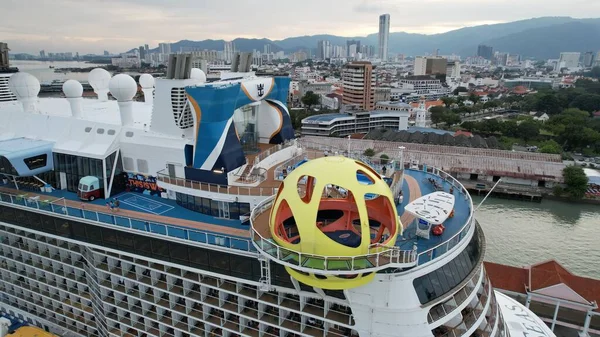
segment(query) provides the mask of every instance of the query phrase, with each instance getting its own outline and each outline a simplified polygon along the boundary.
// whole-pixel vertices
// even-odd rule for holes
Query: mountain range
[[[427,53],[432,53],[438,48],[441,55],[456,54],[465,57],[476,55],[478,44],[491,45],[495,50],[540,59],[558,58],[561,52],[580,52],[591,51],[596,52],[600,50],[600,19],[579,19],[568,17],[542,17],[505,23],[467,27],[443,33],[430,35],[401,32],[390,33],[389,42],[389,52],[394,53],[400,53],[410,56],[423,55]],[[347,40],[359,40],[363,44],[377,46],[378,40],[377,33],[362,37],[358,36],[348,37],[329,35],[320,35],[292,37],[281,40],[257,39],[238,38],[233,41],[237,50],[242,51],[263,50],[264,44],[271,44],[271,49],[274,53],[278,51],[293,52],[299,50],[316,49],[318,40],[329,40],[332,45],[345,45]],[[171,51],[188,50],[223,50],[224,40],[206,40],[200,41],[182,40],[172,44]]]

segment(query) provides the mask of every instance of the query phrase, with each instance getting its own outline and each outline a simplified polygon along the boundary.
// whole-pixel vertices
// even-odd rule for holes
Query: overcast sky
[[[159,42],[174,42],[184,39],[196,40],[209,39],[232,39],[239,37],[279,39],[302,35],[331,34],[345,36],[363,36],[378,31],[378,14],[387,13],[391,15],[391,32],[401,31],[430,34],[439,33],[467,26],[505,22],[543,16],[569,16],[581,18],[600,16],[600,0],[531,0],[509,1],[487,0],[133,0],[1,0],[0,40],[8,43],[13,52],[27,52],[37,54],[42,48],[49,52],[61,52],[100,53],[104,50],[121,52],[146,43],[155,48]]]

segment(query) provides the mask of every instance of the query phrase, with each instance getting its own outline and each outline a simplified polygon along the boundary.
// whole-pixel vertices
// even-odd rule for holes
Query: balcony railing
[[[313,272],[318,271],[319,274],[342,275],[351,275],[360,272],[364,272],[375,271],[395,266],[402,267],[413,267],[416,263],[416,255],[417,251],[416,246],[411,250],[401,250],[397,247],[389,247],[376,244],[370,246],[368,254],[353,256],[327,256],[304,253],[281,247],[272,240],[265,238],[255,229],[254,225],[258,216],[271,209],[275,195],[260,202],[253,211],[250,219],[251,227],[251,237],[254,245],[260,252],[277,262],[305,272]]]
[[[135,218],[118,215],[118,213],[106,212],[100,212],[77,207],[69,206],[64,198],[53,200],[43,200],[37,197],[28,197],[27,194],[20,195],[16,195],[0,192],[0,204],[13,205],[34,209],[40,212],[54,214],[58,214],[62,217],[81,219],[92,221],[113,227],[126,228],[130,230],[167,236],[173,238],[187,241],[196,244],[200,243],[205,244],[214,245],[226,248],[252,252],[256,251],[251,243],[249,239],[225,235],[173,225],[156,222],[152,222],[141,218]]]
[[[434,323],[444,317],[453,312],[465,302],[473,292],[475,288],[471,283],[476,284],[478,283],[481,276],[481,266],[477,270],[465,285],[465,286],[456,293],[449,299],[432,307],[428,315],[428,320],[429,324]],[[487,296],[487,287],[489,284],[485,274],[483,275],[485,282],[483,286],[485,290],[485,296]]]
[[[160,182],[164,183],[208,192],[239,196],[271,196],[277,193],[278,188],[264,187],[256,187],[234,186],[212,184],[189,180],[184,178],[172,177],[167,174],[166,170],[162,170],[157,173],[157,180],[160,187]]]

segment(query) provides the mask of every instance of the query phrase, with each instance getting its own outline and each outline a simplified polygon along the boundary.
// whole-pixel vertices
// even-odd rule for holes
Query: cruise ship
[[[24,322],[59,336],[292,336],[531,337],[554,336],[551,330],[527,308],[492,288],[483,264],[486,242],[467,190],[450,175],[425,163],[404,163],[401,149],[375,161],[348,139],[309,137],[296,139],[286,104],[290,79],[286,77],[257,77],[251,74],[225,74],[221,80],[209,83],[201,70],[192,68],[186,55],[172,55],[165,79],[142,75],[138,83],[127,74],[112,75],[101,68],[91,71],[88,79],[98,99],[83,99],[81,84],[71,79],[63,84],[64,98],[38,98],[40,82],[29,73],[11,73],[0,92],[9,87],[13,98],[0,103],[0,312],[3,317]]]

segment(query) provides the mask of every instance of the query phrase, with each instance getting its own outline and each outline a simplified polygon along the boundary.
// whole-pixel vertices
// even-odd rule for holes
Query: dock
[[[490,197],[503,199],[534,202],[540,203],[542,200],[545,193],[539,188],[524,186],[520,186],[511,184],[510,186],[501,183],[491,192]],[[484,197],[489,193],[493,186],[492,184],[488,183],[484,184],[476,181],[464,181],[460,181],[468,192],[473,196],[479,196]]]

